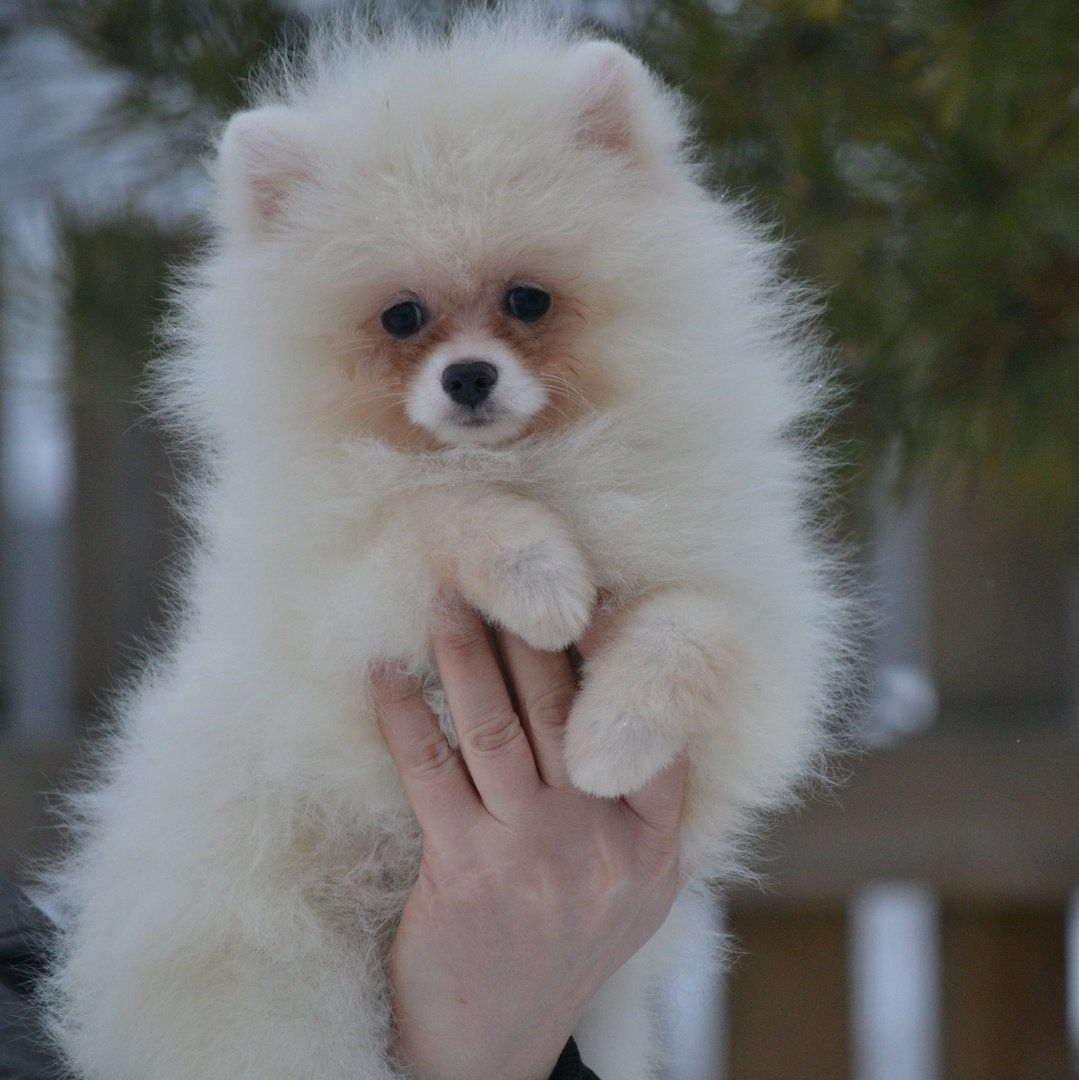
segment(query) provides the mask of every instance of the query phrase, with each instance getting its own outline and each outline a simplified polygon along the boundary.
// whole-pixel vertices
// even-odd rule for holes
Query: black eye
[[[386,309],[381,316],[381,322],[384,329],[393,337],[402,339],[413,335],[423,326],[426,320],[426,314],[420,304],[415,301],[410,300],[398,303]]]
[[[533,322],[542,318],[550,308],[551,300],[550,294],[539,288],[527,286],[515,286],[508,291],[505,298],[505,308],[510,315],[524,322]]]

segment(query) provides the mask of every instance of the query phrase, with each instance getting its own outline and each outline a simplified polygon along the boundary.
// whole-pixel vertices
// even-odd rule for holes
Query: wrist
[[[489,1016],[479,1023],[471,1023],[472,1017],[462,1017],[458,1023],[436,1029],[427,1024],[398,1022],[396,1026],[396,1059],[406,1068],[410,1080],[459,1080],[463,1077],[491,1077],[500,1080],[549,1080],[572,1035],[574,1022],[557,1022],[551,1017],[544,1018],[548,1022],[492,1025]]]

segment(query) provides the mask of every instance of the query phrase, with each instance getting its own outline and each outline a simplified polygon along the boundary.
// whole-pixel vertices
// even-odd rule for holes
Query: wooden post
[[[792,912],[770,909],[733,911],[729,922],[737,957],[729,980],[730,992],[728,1080],[848,1080],[850,1075],[849,1004],[846,913],[840,907]]]
[[[1074,1075],[1068,1068],[1065,955],[1066,909],[1062,906],[1005,909],[946,905],[941,919],[944,1080],[1063,1080]]]

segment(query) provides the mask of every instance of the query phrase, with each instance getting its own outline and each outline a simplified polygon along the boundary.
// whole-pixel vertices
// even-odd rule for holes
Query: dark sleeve
[[[599,1080],[595,1073],[582,1064],[575,1042],[571,1037],[549,1080]]]
[[[17,889],[0,878],[0,1080],[60,1080],[67,1075],[43,1027],[33,994],[33,987],[44,966],[48,945],[54,934],[53,924]]]

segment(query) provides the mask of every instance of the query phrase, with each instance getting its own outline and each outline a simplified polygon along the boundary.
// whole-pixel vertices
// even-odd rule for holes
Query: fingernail
[[[475,618],[475,614],[459,595],[445,591],[437,596],[432,606],[429,618],[429,629],[431,633],[451,633],[464,627],[470,619]]]
[[[394,659],[372,661],[369,670],[369,674],[372,684],[381,684],[385,686],[400,689],[413,680],[402,662]]]

